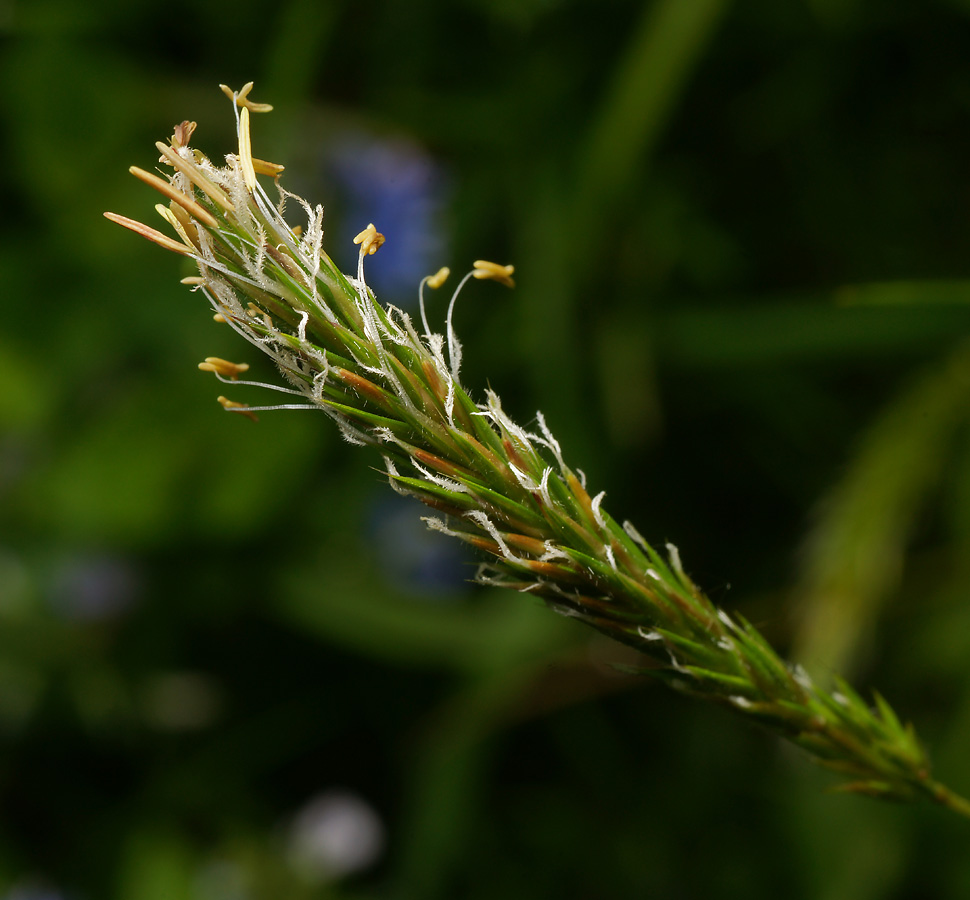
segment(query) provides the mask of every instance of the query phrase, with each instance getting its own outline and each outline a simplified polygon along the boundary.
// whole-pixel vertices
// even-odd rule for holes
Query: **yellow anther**
[[[180,254],[190,255],[194,252],[183,244],[142,223],[111,212],[106,212],[102,214],[108,219],[140,235],[164,248]]]
[[[237,105],[255,112],[268,112],[273,109],[272,105],[263,103],[258,103],[248,100],[248,94],[252,90],[254,83],[249,81],[235,95],[231,88],[224,84],[219,85],[220,89],[231,99],[235,99]]]
[[[511,277],[514,272],[514,265],[509,265],[503,266],[495,263],[483,260],[476,260],[473,264],[472,278],[495,280],[511,288],[515,286],[514,280]]]
[[[249,112],[248,107],[243,107],[240,116],[239,149],[239,158],[245,184],[250,191],[254,190],[256,185],[256,176],[254,168],[251,147]]]
[[[252,318],[260,321],[268,327],[272,326],[272,320],[268,313],[253,302],[249,302],[247,305],[247,310]]]
[[[232,401],[223,396],[219,396],[217,400],[225,410],[230,411],[237,412],[248,417],[254,422],[258,421],[257,416],[248,409],[248,404],[245,404]]]
[[[172,211],[163,204],[159,203],[154,206],[157,213],[177,231],[180,226],[178,221]]]
[[[176,126],[171,140],[171,145],[178,148],[188,146],[191,137],[197,126],[197,122],[185,120]]]
[[[169,183],[161,178],[136,166],[132,166],[128,169],[135,177],[162,193],[208,227],[213,228],[218,226],[218,222],[205,208]]]
[[[200,276],[191,276],[181,279],[180,282],[181,284],[191,286],[200,286],[204,284],[205,280]]]
[[[161,142],[156,142],[156,147],[162,155],[161,161],[172,166],[184,174],[195,185],[227,212],[233,212],[234,208],[228,196],[223,189],[206,177],[195,163],[191,163],[180,156],[177,151]]]
[[[185,230],[179,220],[168,206],[167,207],[162,204],[156,204],[155,209],[164,220],[169,224],[190,250],[194,251],[198,249],[190,240]]]
[[[212,373],[235,380],[241,374],[245,372],[249,369],[249,365],[244,363],[238,364],[216,357],[207,357],[204,362],[198,364],[198,368],[202,371],[214,372]]]
[[[227,321],[225,317],[220,313],[215,313],[212,318],[216,322],[224,325]]]
[[[427,285],[433,289],[438,289],[447,279],[450,275],[450,269],[447,267],[442,267],[432,276],[428,277],[426,281]]]
[[[178,233],[180,238],[194,250],[199,250],[199,230],[189,214],[177,203],[173,200],[168,206],[168,210],[175,218],[175,223],[174,228]]]
[[[156,209],[172,226],[185,243],[194,250],[199,249],[198,238],[198,229],[195,223],[182,206],[172,201],[166,209],[160,204],[156,205]]]
[[[256,173],[269,176],[274,177],[283,172],[285,168],[283,165],[270,162],[253,157],[251,159],[253,167]]]
[[[353,243],[361,245],[361,252],[367,255],[373,255],[385,242],[385,236],[377,231],[373,223],[371,223],[353,239]]]
[[[281,244],[274,246],[266,242],[262,247],[268,255],[289,275],[298,282],[306,276],[300,265],[289,253],[285,251],[285,245]]]

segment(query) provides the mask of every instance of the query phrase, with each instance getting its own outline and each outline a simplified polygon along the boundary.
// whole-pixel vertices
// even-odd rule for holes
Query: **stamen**
[[[248,95],[255,83],[251,81],[245,84],[238,92],[234,92],[227,85],[221,84],[219,86],[224,93],[239,106],[250,110],[253,112],[268,112],[273,110],[272,104],[258,103],[248,100]]]
[[[200,249],[198,241],[198,229],[192,219],[184,209],[173,201],[168,207],[160,203],[155,205],[156,212],[169,224],[186,246],[190,248],[193,252]]]
[[[514,280],[511,277],[514,272],[514,266],[508,265],[503,266],[495,263],[483,260],[476,260],[473,264],[474,268],[471,274],[476,279],[486,279],[495,280],[511,288],[515,286]]]
[[[197,238],[197,224],[183,206],[173,200],[169,202],[168,208],[185,230],[192,233]],[[195,200],[194,195],[189,198]]]
[[[224,377],[236,380],[240,374],[248,371],[249,365],[244,363],[238,364],[216,357],[207,357],[204,362],[198,364],[198,368],[202,371],[212,372]]]
[[[251,414],[257,412],[303,410],[321,411],[321,407],[315,404],[303,403],[298,404],[285,404],[258,406],[247,407],[247,412]],[[255,415],[249,415],[254,421],[258,421]]]
[[[440,268],[434,275],[425,279],[428,286],[435,290],[441,287],[450,275],[450,268],[445,266]]]
[[[424,333],[425,337],[430,340],[432,333],[427,319],[424,295],[424,287],[426,284],[433,289],[438,289],[450,275],[450,269],[447,267],[442,267],[432,276],[428,276],[422,279],[419,288],[419,306]]]
[[[386,239],[384,235],[378,232],[373,223],[371,223],[353,239],[353,243],[361,245],[360,250],[361,254],[368,255],[372,255],[384,244]]]
[[[230,400],[225,397],[220,395],[216,400],[221,404],[225,410],[232,412],[237,412],[249,418],[254,422],[258,422],[258,418],[249,408],[248,404],[240,403]]]
[[[178,148],[188,146],[191,137],[197,126],[196,122],[186,120],[175,126],[171,141],[172,145]]]
[[[204,175],[198,167],[186,161],[172,148],[161,142],[156,142],[156,147],[162,155],[162,161],[166,162],[181,172],[194,184],[227,212],[234,212],[234,208],[225,191]]]
[[[175,217],[170,208],[161,203],[157,203],[154,207],[157,213],[170,225],[176,230],[180,227],[178,221]]]
[[[286,169],[283,165],[270,162],[253,157],[251,160],[253,167],[256,173],[274,177],[282,173]]]
[[[251,145],[249,108],[244,106],[241,112],[239,126],[239,159],[245,184],[251,192],[256,188],[256,177],[253,165]]]
[[[461,359],[461,345],[457,338],[453,325],[453,312],[457,298],[463,287],[475,272],[470,272],[462,278],[454,292],[448,307],[446,318],[446,328],[450,366],[452,378],[457,382]]]
[[[246,309],[252,318],[261,322],[269,327],[272,325],[272,321],[267,312],[251,301],[247,305]]]
[[[308,396],[305,391],[298,390],[284,387],[280,385],[247,380],[239,380],[228,378],[216,370],[214,373],[219,381],[236,386],[249,386],[256,387],[274,392],[302,397]],[[290,408],[288,407],[254,407],[250,406],[249,408],[254,410],[275,408]],[[292,408],[304,408],[303,404]],[[314,405],[313,408],[320,408]]]
[[[104,211],[103,215],[108,219],[140,235],[164,248],[183,255],[193,255],[194,251],[183,244],[144,224],[120,215]]]
[[[208,227],[213,228],[218,226],[218,221],[206,210],[194,200],[190,198],[163,179],[136,166],[131,166],[129,170],[135,177],[152,187],[175,202],[197,219]]]

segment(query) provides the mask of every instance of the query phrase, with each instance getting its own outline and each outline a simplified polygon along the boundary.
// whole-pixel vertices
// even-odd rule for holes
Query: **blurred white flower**
[[[289,828],[288,841],[288,854],[292,864],[309,880],[320,882],[331,880],[362,870],[374,864],[382,854],[385,844],[385,828],[379,816],[359,795],[344,790],[332,790],[314,796],[296,815]]]

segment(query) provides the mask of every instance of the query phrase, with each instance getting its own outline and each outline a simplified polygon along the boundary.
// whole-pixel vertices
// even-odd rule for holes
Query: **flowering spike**
[[[359,235],[358,278],[339,272],[322,249],[322,209],[295,197],[308,216],[304,235],[283,220],[282,203],[292,196],[279,185],[281,204],[275,207],[256,180],[256,172],[277,175],[282,168],[251,158],[250,114],[270,108],[248,100],[250,82],[237,92],[222,88],[238,107],[239,154],[221,169],[187,145],[195,125],[182,122],[167,145],[158,143],[163,161],[177,170],[170,183],[139,169],[137,176],[173,201],[161,214],[193,243],[195,251],[141,223],[110,213],[105,216],[166,248],[195,259],[200,273],[187,281],[208,299],[217,317],[271,357],[289,384],[272,388],[305,401],[257,408],[218,397],[223,408],[255,419],[255,409],[318,409],[332,416],[347,441],[381,447],[392,483],[449,518],[428,519],[429,526],[467,542],[492,557],[479,580],[540,596],[553,607],[637,649],[652,661],[648,673],[683,692],[711,700],[769,727],[850,778],[849,790],[902,799],[924,796],[970,817],[970,805],[931,778],[924,750],[880,697],[874,712],[844,683],[834,695],[819,688],[801,670],[788,667],[748,622],[719,610],[691,583],[672,544],[662,556],[627,522],[622,527],[603,509],[604,493],[588,493],[583,471],[571,469],[541,414],[536,415],[541,435],[524,430],[504,412],[498,397],[489,390],[484,403],[475,403],[460,383],[461,346],[453,327],[456,298],[469,278],[495,280],[512,287],[514,268],[478,259],[460,282],[447,308],[444,334],[432,332],[423,303],[423,286],[440,287],[447,269],[421,281],[421,335],[402,311],[381,305],[363,282],[363,262],[384,240],[372,224]],[[247,366],[210,356],[199,367],[235,383]]]

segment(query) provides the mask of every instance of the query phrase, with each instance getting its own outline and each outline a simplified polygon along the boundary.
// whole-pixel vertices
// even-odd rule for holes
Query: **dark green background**
[[[258,425],[218,411],[217,384],[194,367],[207,354],[249,361],[262,379],[272,370],[211,319],[201,298],[179,285],[180,261],[103,220],[104,209],[155,222],[152,193],[125,173],[129,164],[154,168],[155,147],[183,117],[199,121],[198,145],[216,158],[232,149],[231,109],[216,84],[257,81],[253,96],[277,107],[254,121],[255,155],[287,163],[286,185],[328,205],[328,249],[340,265],[355,265],[349,237],[377,214],[342,195],[327,150],[350,134],[421,150],[438,168],[439,263],[460,272],[476,257],[516,263],[517,290],[472,283],[457,310],[468,386],[479,399],[489,383],[523,423],[539,409],[616,518],[632,518],[651,542],[675,541],[692,576],[722,605],[742,612],[822,679],[834,667],[866,691],[877,686],[930,744],[941,780],[970,793],[970,9],[968,0],[422,0],[362,2],[0,1],[3,242],[0,249],[0,890],[2,900],[297,900],[301,898],[964,898],[970,894],[969,824],[943,811],[823,793],[833,780],[799,755],[732,717],[611,672],[623,653],[524,597],[468,587],[472,566],[420,531],[418,509],[393,504],[375,453],[344,445],[327,419],[307,412],[265,413]],[[370,867],[344,878],[314,877],[292,861],[292,822],[313,797],[338,789],[360,796],[384,822],[386,847]],[[392,245],[406,241],[407,216],[382,228]]]

